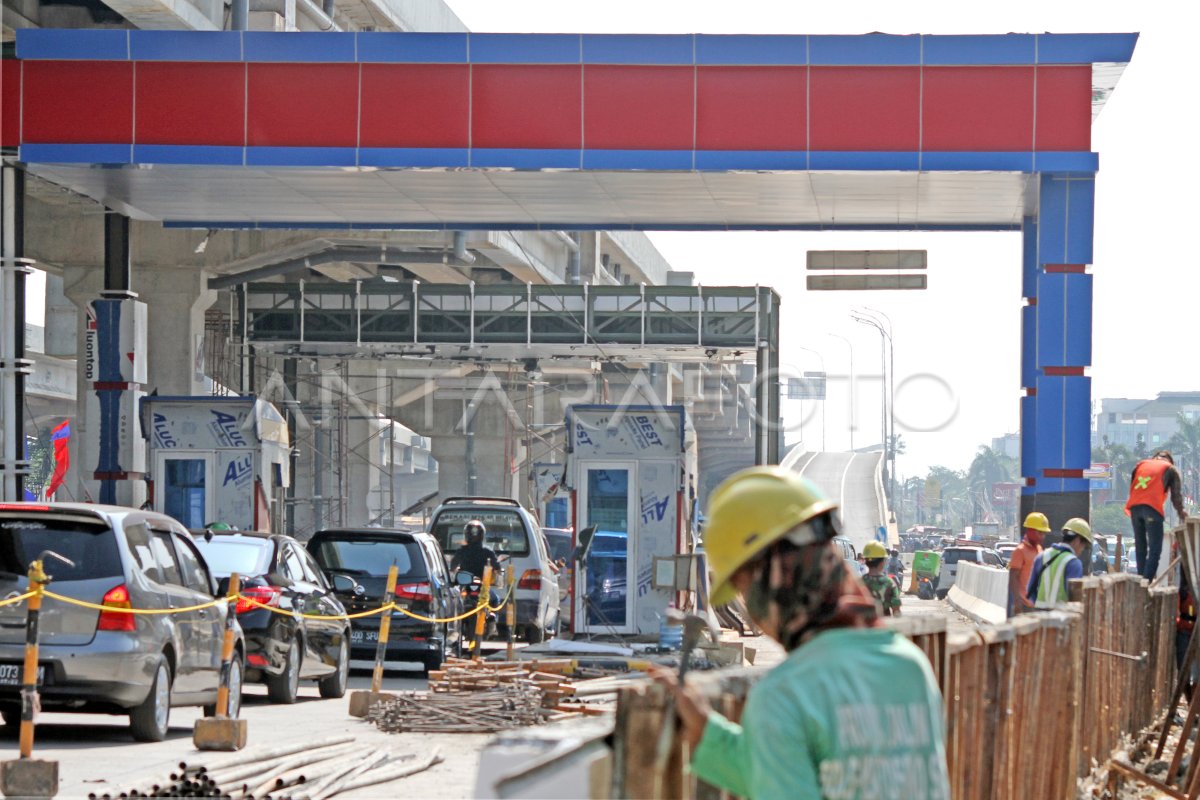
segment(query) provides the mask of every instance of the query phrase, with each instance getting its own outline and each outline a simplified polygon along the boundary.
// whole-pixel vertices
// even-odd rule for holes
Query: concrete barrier
[[[1007,570],[960,561],[957,565],[957,571],[955,583],[947,594],[948,601],[959,611],[977,622],[996,624],[1006,621],[1009,574]]]

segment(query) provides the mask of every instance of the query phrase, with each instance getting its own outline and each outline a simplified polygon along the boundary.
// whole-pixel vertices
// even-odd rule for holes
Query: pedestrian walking
[[[1175,468],[1173,458],[1168,450],[1160,450],[1150,458],[1138,462],[1132,473],[1129,496],[1125,508],[1131,519],[1134,535],[1138,574],[1147,579],[1153,579],[1157,573],[1161,555],[1164,527],[1165,505],[1168,494],[1178,517],[1182,522],[1186,517],[1182,497],[1182,484],[1179,471]]]
[[[1049,521],[1043,512],[1031,512],[1026,517],[1023,524],[1023,535],[1022,540],[1013,552],[1008,565],[1009,572],[1008,613],[1010,617],[1032,609],[1034,604],[1026,597],[1026,591],[1035,561],[1042,552],[1043,535],[1050,532]]]
[[[864,583],[873,596],[878,601],[885,616],[900,616],[901,600],[899,590],[895,580],[884,570],[887,563],[887,550],[878,542],[871,541],[866,544],[863,551],[868,572],[863,579]]]
[[[1030,579],[1026,589],[1026,597],[1036,608],[1045,609],[1060,607],[1068,602],[1068,581],[1084,577],[1082,557],[1086,549],[1092,542],[1093,536],[1089,523],[1081,518],[1072,518],[1065,523],[1062,530],[1062,540],[1044,551],[1035,559]]]
[[[859,578],[854,576],[831,541],[837,533],[836,506],[816,486],[791,471],[773,467],[757,467],[734,474],[711,497],[704,543],[713,577],[710,602],[720,606],[741,595],[754,621],[789,653],[750,690],[739,726],[711,709],[699,691],[679,685],[664,671],[656,678],[673,692],[684,736],[692,747],[691,770],[697,777],[732,794],[748,798],[866,798],[896,796],[913,800],[949,798],[942,702],[928,660],[910,640],[879,624],[877,606]]]

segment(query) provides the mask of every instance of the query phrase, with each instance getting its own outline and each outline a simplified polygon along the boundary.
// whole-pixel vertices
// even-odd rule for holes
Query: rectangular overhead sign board
[[[831,291],[850,290],[854,291],[873,290],[923,290],[927,288],[927,275],[923,274],[837,274],[833,275],[808,275],[806,288],[810,291]]]
[[[923,270],[927,268],[927,250],[809,250],[807,254],[807,270]]]
[[[786,385],[786,397],[790,400],[824,400],[826,396],[826,389],[827,381],[825,372],[805,372],[801,378],[788,378]]]

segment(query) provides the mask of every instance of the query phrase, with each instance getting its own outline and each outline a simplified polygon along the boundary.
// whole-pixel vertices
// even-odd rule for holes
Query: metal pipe
[[[3,395],[0,411],[0,425],[3,429],[3,500],[18,501],[24,498],[17,493],[14,465],[21,454],[17,445],[20,440],[15,424],[16,410],[16,386],[13,369],[17,357],[15,327],[12,323],[16,316],[16,303],[14,278],[17,257],[15,236],[16,222],[16,176],[14,167],[6,165],[3,169],[0,190],[2,197],[2,210],[0,214],[0,307],[8,324],[0,324],[0,391]]]
[[[558,232],[568,247],[567,276],[567,283],[573,285],[577,285],[582,282],[581,271],[581,261],[580,244],[578,240],[578,234],[573,233],[569,235],[562,232]]]
[[[231,0],[231,6],[230,29],[236,31],[244,31],[248,30],[249,0]]]
[[[467,246],[467,232],[459,230],[453,232],[453,252],[454,258],[458,261],[468,265],[475,262],[475,256],[468,251]]]

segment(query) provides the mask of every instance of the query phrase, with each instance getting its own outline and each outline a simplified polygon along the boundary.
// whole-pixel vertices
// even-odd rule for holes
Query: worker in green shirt
[[[863,582],[874,598],[879,602],[885,616],[900,616],[901,601],[898,587],[893,579],[885,570],[887,563],[887,551],[881,543],[873,541],[866,544],[862,550],[869,571],[863,578]]]
[[[750,798],[853,800],[900,797],[910,800],[949,800],[942,703],[928,660],[912,642],[879,624],[876,602],[858,577],[851,574],[831,540],[837,534],[836,507],[816,486],[787,469],[757,466],[731,476],[711,496],[704,543],[712,575],[711,603],[721,606],[740,594],[754,622],[788,651],[787,659],[767,673],[750,691],[740,725],[711,710],[703,695],[660,674],[657,678],[673,691],[684,738],[692,746],[691,771],[698,777],[735,795]]]

